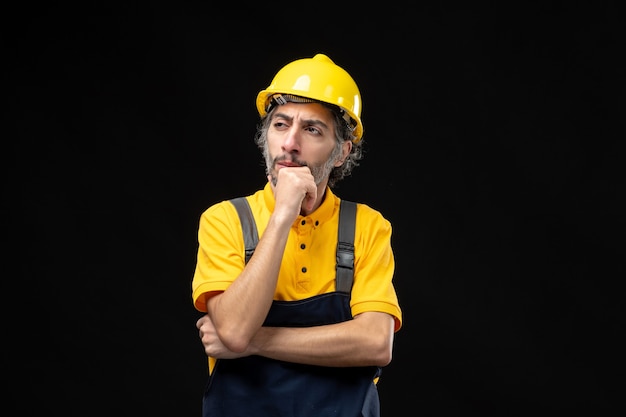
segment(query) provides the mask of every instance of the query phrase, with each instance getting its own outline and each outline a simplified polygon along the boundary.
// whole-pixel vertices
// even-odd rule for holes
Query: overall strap
[[[258,242],[258,235],[256,225],[249,205],[245,197],[238,197],[230,200],[237,210],[241,222],[245,248],[245,262],[248,262],[254,251]]]
[[[353,280],[354,254],[354,243],[356,216],[356,202],[348,201],[342,199],[340,205],[338,239],[336,258],[336,290],[343,292],[350,293],[352,288]]]
[[[356,216],[356,203],[351,201],[341,200],[339,216],[338,241],[336,253],[336,290],[341,292],[350,293],[353,282],[354,252],[354,243]],[[255,222],[247,200],[243,197],[238,197],[230,200],[237,210],[241,222],[245,248],[245,262],[247,263],[252,255],[258,242],[258,234]]]

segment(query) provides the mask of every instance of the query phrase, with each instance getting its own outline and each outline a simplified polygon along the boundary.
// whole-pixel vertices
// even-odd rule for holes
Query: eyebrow
[[[326,129],[330,129],[328,125],[322,121],[318,119],[304,119],[303,122],[307,125],[319,126]],[[274,114],[274,118],[281,118],[286,120],[290,123],[293,123],[293,117],[281,112],[277,112]]]

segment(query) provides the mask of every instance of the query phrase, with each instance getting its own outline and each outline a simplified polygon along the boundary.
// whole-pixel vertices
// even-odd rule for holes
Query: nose
[[[300,149],[300,136],[298,131],[297,126],[293,125],[285,134],[283,139],[282,148],[283,152],[291,153],[293,152],[298,153]]]

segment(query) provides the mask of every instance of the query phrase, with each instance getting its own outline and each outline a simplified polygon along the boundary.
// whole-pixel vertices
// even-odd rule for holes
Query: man
[[[361,97],[357,85],[348,73],[322,53],[311,58],[299,59],[284,66],[275,76],[269,87],[259,93],[256,102],[261,120],[255,140],[264,156],[268,181],[264,188],[243,199],[253,214],[247,223],[232,200],[223,201],[207,209],[201,216],[198,235],[199,247],[196,268],[192,283],[192,296],[195,308],[206,314],[196,322],[202,342],[209,359],[209,377],[203,401],[203,416],[253,417],[274,416],[377,416],[381,413],[376,385],[382,368],[392,361],[394,335],[402,325],[402,314],[392,280],[395,266],[391,243],[391,224],[379,212],[364,204],[357,204],[355,224],[346,243],[339,241],[340,230],[351,223],[339,216],[349,212],[330,188],[348,174],[362,157]],[[249,247],[244,237],[252,235],[250,224],[259,232],[256,247]]]

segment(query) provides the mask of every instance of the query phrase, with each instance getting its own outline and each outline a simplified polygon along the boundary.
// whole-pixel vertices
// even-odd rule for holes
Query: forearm
[[[371,312],[362,314],[354,319],[336,324],[301,328],[271,327],[263,327],[257,332],[250,345],[249,353],[289,362],[323,366],[343,367],[358,366],[385,366],[391,361],[394,331],[394,322],[392,317],[384,313]]]
[[[272,303],[285,244],[287,240],[290,224],[278,221],[270,222],[264,234],[259,241],[254,254],[238,278],[222,293],[208,300],[207,309],[214,323],[220,338],[227,347],[236,352],[243,352],[253,336],[262,325]]]

